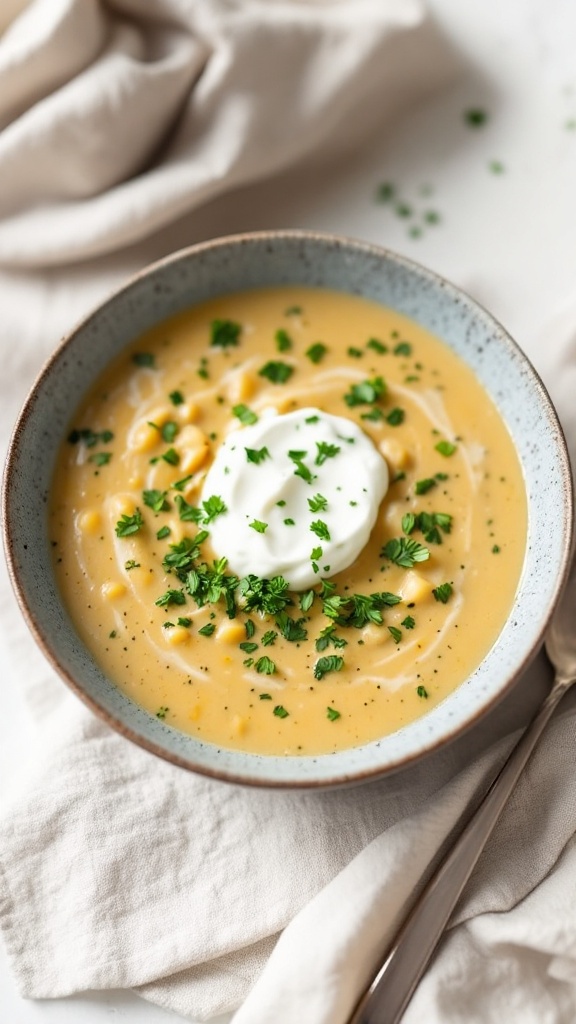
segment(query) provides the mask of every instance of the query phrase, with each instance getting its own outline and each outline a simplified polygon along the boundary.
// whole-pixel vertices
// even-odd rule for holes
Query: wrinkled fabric
[[[351,147],[371,131],[380,132],[406,105],[454,75],[454,62],[418,0],[170,0],[37,0],[0,35],[0,264],[49,265],[109,252],[143,237],[226,190],[266,178],[311,156]]]
[[[233,1019],[238,1024],[342,1024],[380,951],[420,888],[422,873],[449,840],[467,803],[487,785],[550,683],[550,668],[540,655],[512,693],[478,728],[402,773],[369,785],[335,792],[265,792],[229,786],[183,772],[128,743],[93,716],[61,684],[35,647],[17,610],[4,567],[0,572],[0,656],[6,686],[22,692],[26,713],[17,723],[19,748],[0,813],[0,928],[19,990],[27,998],[51,998],[94,989],[128,988],[192,1021]],[[0,37],[0,259],[1,323],[0,426],[4,446],[27,384],[62,332],[140,265],[156,255],[150,233],[212,196],[337,147],[384,125],[405,104],[442,81],[455,67],[416,0],[375,3],[368,0],[244,0],[107,0],[39,0]],[[576,700],[568,700],[552,722],[477,866],[441,945],[406,1014],[406,1024],[461,1024],[505,1020],[507,1024],[572,1024],[576,1019],[576,785],[573,767],[576,732]],[[568,307],[542,339],[550,353],[548,376],[572,449],[576,449],[573,376],[575,311]],[[128,256],[77,262],[140,240]],[[70,262],[76,265],[25,275],[13,268]]]

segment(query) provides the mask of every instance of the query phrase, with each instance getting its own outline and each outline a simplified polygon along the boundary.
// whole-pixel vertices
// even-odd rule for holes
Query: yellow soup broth
[[[139,338],[105,372],[78,409],[57,461],[49,515],[57,579],[75,628],[106,674],[123,692],[171,726],[220,746],[271,755],[330,753],[382,737],[424,714],[464,681],[493,645],[509,613],[521,572],[526,540],[526,497],[518,458],[503,420],[475,376],[449,348],[409,319],[362,298],[299,286],[257,290],[218,298],[178,315]],[[209,516],[202,504],[202,483],[223,438],[271,408],[282,414],[301,407],[349,418],[369,436],[388,465],[390,483],[367,545],[351,566],[323,582],[320,575],[311,593],[288,593],[283,613],[245,609],[241,584],[235,587],[230,567],[214,564],[220,553],[211,549]],[[288,366],[292,372],[260,373],[270,363]],[[201,531],[209,534],[196,549],[188,543]]]

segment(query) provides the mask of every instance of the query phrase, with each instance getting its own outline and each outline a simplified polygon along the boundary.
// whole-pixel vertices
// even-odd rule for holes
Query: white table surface
[[[553,327],[557,314],[576,300],[576,60],[573,43],[576,31],[576,4],[571,0],[510,0],[490,4],[482,0],[430,0],[437,19],[462,56],[462,73],[453,85],[407,113],[361,151],[321,168],[301,170],[221,199],[147,243],[143,260],[142,249],[78,268],[39,273],[0,273],[0,288],[20,288],[23,302],[49,283],[53,303],[58,304],[59,286],[69,288],[71,279],[82,282],[81,303],[75,310],[68,304],[60,310],[62,333],[72,326],[78,316],[142,263],[195,240],[246,229],[300,226],[341,233],[380,243],[423,263],[461,285],[499,318],[535,363],[545,382],[554,348]],[[21,999],[16,990],[0,943],[0,1020],[9,1024],[96,1024],[112,1020],[141,1024],[154,1024],[178,1018],[125,992],[88,993],[71,999],[40,1003]],[[8,787],[22,769],[22,735],[11,724],[25,717],[17,688],[3,688],[0,721],[0,784]],[[434,210],[441,216],[438,225],[425,226],[421,238],[410,237],[409,227],[420,221],[399,219],[390,207],[373,201],[378,184],[385,180],[394,183],[405,201],[421,211]],[[486,125],[475,130],[465,125],[463,110],[478,106],[490,114]],[[504,165],[502,174],[490,170],[492,160]],[[13,395],[15,417],[24,394]],[[46,339],[45,353],[58,340]],[[30,366],[31,382],[40,365]]]

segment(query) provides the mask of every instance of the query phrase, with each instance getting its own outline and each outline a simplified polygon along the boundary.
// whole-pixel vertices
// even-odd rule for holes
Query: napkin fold
[[[265,792],[229,786],[183,772],[130,744],[89,713],[56,678],[28,637],[2,569],[0,582],[1,652],[7,687],[24,691],[27,710],[17,728],[25,756],[4,798],[0,819],[0,928],[19,990],[29,998],[53,998],[91,989],[128,988],[192,1021],[231,1019],[240,1024],[342,1024],[380,949],[420,886],[423,872],[450,838],[467,803],[489,780],[550,682],[549,666],[540,656],[509,698],[476,730],[406,771],[367,786],[332,792]],[[454,61],[417,0],[36,0],[0,37],[0,261],[11,266],[54,264],[110,252],[147,235],[220,192],[273,174],[297,160],[320,158],[383,126],[408,102],[426,93],[453,72]],[[405,1024],[471,1024],[470,1006],[477,1020],[525,1024],[573,1024],[576,1017],[576,804],[572,769],[576,722],[576,702],[568,700],[552,722],[470,881],[437,957],[408,1010]],[[16,271],[0,273],[5,340],[0,388],[0,425],[6,441],[18,392],[69,321],[95,301],[117,278],[119,265],[99,260],[98,268],[20,277]],[[575,312],[567,311],[549,380],[574,444],[573,391],[565,385],[573,361]]]
[[[454,59],[418,0],[105,0],[36,0],[0,39],[0,264],[49,265],[105,253],[136,241],[225,190],[262,179],[312,155],[350,148],[369,132],[380,132],[404,106],[454,75]]]

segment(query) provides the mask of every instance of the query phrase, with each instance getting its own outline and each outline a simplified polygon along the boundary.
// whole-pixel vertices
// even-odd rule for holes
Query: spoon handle
[[[451,914],[508,799],[546,724],[560,700],[576,679],[557,675],[554,684],[542,706],[514,748],[477,809],[467,823],[460,835],[428,882],[393,941],[382,964],[357,1004],[347,1024],[398,1024],[419,982],[445,929]]]

